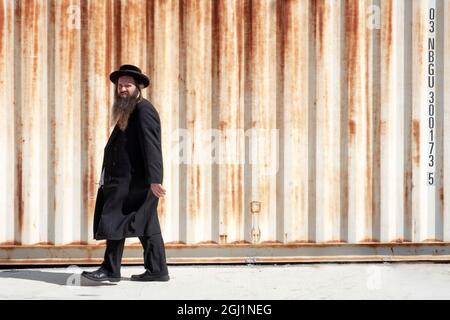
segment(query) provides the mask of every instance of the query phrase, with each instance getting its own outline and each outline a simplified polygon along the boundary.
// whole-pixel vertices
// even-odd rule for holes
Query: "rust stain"
[[[244,66],[245,71],[244,74],[249,76],[245,76],[244,91],[249,97],[252,91],[251,70],[252,70],[250,61],[252,61],[253,57],[253,42],[252,32],[251,28],[253,24],[252,11],[252,1],[246,1],[244,7],[244,19],[245,25],[244,23],[245,28],[244,33],[244,48],[242,49],[244,56],[245,61]]]
[[[405,237],[410,237],[410,232],[412,224],[411,205],[411,199],[412,177],[412,171],[408,164],[408,168],[405,172],[404,179],[405,186],[403,190],[404,190],[403,200],[405,208],[405,219],[404,224],[407,230]],[[404,241],[410,241],[408,240],[404,239],[406,240]]]
[[[373,221],[372,222],[373,213],[373,209],[372,204],[374,195],[373,194],[373,167],[372,163],[371,158],[373,151],[372,151],[370,138],[369,135],[367,139],[366,160],[366,178],[365,180],[366,184],[365,186],[366,190],[365,207],[366,216],[365,223],[366,233],[369,233],[372,227]]]
[[[252,32],[255,37],[255,40],[264,40],[258,36],[260,36],[262,27],[264,10],[264,3],[261,1],[252,1],[251,13],[252,17]],[[255,45],[254,49],[257,48],[255,47],[261,43],[258,42],[254,42],[256,43],[252,43]]]
[[[257,74],[260,69],[259,66],[265,62],[262,59],[262,54],[264,54],[262,48],[263,44],[266,40],[264,37],[264,5],[265,5],[263,1],[252,1],[251,12],[252,19],[250,28],[252,41],[251,40],[250,55],[251,59],[250,62],[254,70],[252,70],[252,74]]]
[[[32,57],[31,61],[32,71],[31,75],[33,84],[36,83],[38,74],[37,70],[38,66],[39,46],[39,37],[41,33],[39,30],[39,17],[40,7],[38,2],[34,2],[25,6],[23,14],[22,21],[25,21],[25,30],[27,34],[31,33],[33,37],[32,46],[32,52],[25,53]],[[24,50],[27,51],[31,48],[27,46],[23,46]]]
[[[386,135],[387,127],[387,123],[386,121],[381,119],[381,117],[380,116],[378,123],[378,134],[379,136]]]
[[[76,241],[72,242],[65,244],[65,246],[73,246],[88,245],[88,242],[84,241]]]
[[[414,16],[415,21],[414,22],[413,27],[415,39],[417,46],[417,48],[413,48],[418,50],[417,55],[416,53],[415,57],[421,57],[416,60],[416,62],[418,62],[421,66],[425,60],[420,58],[424,56],[424,48],[422,44],[422,40],[424,39],[424,27],[422,22],[421,15],[425,8],[421,8],[420,2],[416,7],[416,10]]]
[[[311,240],[297,239],[299,240],[292,240],[287,243],[289,244],[312,244],[316,243],[315,241]]]
[[[200,245],[214,245],[219,244],[215,241],[207,240],[209,241],[203,241],[197,243]]]
[[[83,209],[85,209],[85,213],[86,217],[90,217],[91,200],[90,202],[91,197],[88,195],[91,195],[91,191],[87,182],[87,176],[86,172],[83,172],[82,181],[82,185],[83,193],[82,191],[83,203],[87,206]],[[53,208],[56,208],[56,197],[54,197],[53,200]]]
[[[315,247],[320,248],[334,248],[338,247],[357,248],[380,248],[395,249],[396,247],[405,248],[426,248],[429,243],[420,243],[408,241],[403,241],[399,245],[389,242],[365,243],[360,245],[358,244],[342,242],[330,243],[298,242],[291,242],[286,244],[279,242],[266,244],[268,249],[284,248],[288,249],[309,248]],[[103,250],[107,241],[102,240],[95,244],[79,245],[42,245],[42,247],[53,248],[57,251],[68,249],[72,249],[76,246],[90,252],[97,250]],[[193,244],[185,244],[184,242],[176,241],[171,242],[165,242],[170,249],[178,249],[182,250],[186,248],[191,248],[193,249],[202,247],[201,243]],[[261,245],[249,243],[248,241],[236,241],[232,243],[240,243],[242,247],[252,248],[254,247],[258,247]],[[224,245],[219,245],[213,241],[204,241],[207,245],[216,244],[216,247],[227,248],[233,248],[234,246],[231,242]],[[426,241],[435,242],[436,246],[444,248],[444,247],[449,245],[439,240],[429,239]],[[135,244],[126,245],[126,247],[142,249],[141,243],[133,243]],[[2,250],[18,250],[14,246],[6,245],[1,247]],[[33,248],[35,245],[24,245],[20,248]]]
[[[186,1],[188,2],[184,2],[186,6],[186,15],[191,17],[191,21],[193,25],[189,27],[194,31],[195,30],[200,30],[202,27],[202,18],[204,18],[204,13],[205,15],[204,9],[202,6],[208,2],[196,1]]]
[[[74,73],[74,61],[75,63],[77,61],[76,56],[76,35],[78,32],[76,28],[73,28],[71,31],[67,30],[66,33],[69,48],[68,49],[68,58],[67,56],[68,62],[68,67],[67,71],[70,76]],[[72,85],[68,88],[73,91],[73,89]],[[72,91],[71,94],[73,94]]]
[[[441,186],[439,189],[439,197],[442,208],[444,205],[444,188]],[[440,211],[443,212],[443,210]]]
[[[103,69],[107,71],[112,70],[112,55],[114,51],[113,48],[113,33],[115,24],[114,21],[113,11],[114,11],[113,5],[110,1],[106,5],[106,31],[105,54],[105,69]],[[109,77],[104,72],[104,78],[106,82],[106,89],[110,84]],[[108,94],[108,105],[112,105],[111,104],[110,98]],[[115,34],[115,38],[119,35]]]
[[[405,183],[404,194],[405,208],[409,207],[408,206],[408,201],[410,194],[411,190],[412,172],[411,170],[406,170],[404,176]],[[411,222],[410,220],[409,223]]]
[[[387,23],[386,38],[387,44],[386,42],[387,47],[387,51],[386,62],[388,69],[391,63],[392,42],[393,22],[394,17],[393,14],[393,1],[387,1]]]
[[[168,246],[173,245],[186,245],[186,242],[180,241],[171,241],[169,242],[165,242],[165,245],[170,245]]]
[[[219,243],[227,243],[227,234],[222,234],[220,235],[219,236]]]
[[[328,17],[327,7],[324,0],[317,0],[312,2],[312,13],[315,19],[314,28],[318,46],[318,59],[320,60],[323,55],[324,47],[325,46],[324,41],[324,24]]]
[[[238,241],[234,241],[229,244],[236,245],[246,245],[251,244],[251,242],[246,240],[236,240]]]
[[[413,158],[414,164],[419,165],[420,161],[420,147],[419,149],[420,143],[420,124],[419,120],[413,120],[412,127],[412,133],[413,137],[414,149],[413,147],[414,153]]]
[[[227,35],[226,20],[223,16],[225,8],[225,4],[221,0],[213,2],[212,8],[212,29],[211,29],[213,41],[212,42],[212,63],[211,70],[213,82],[218,85],[220,81],[220,74],[226,72],[226,70],[221,70],[221,58],[225,55],[221,53],[221,44],[223,40],[222,38]]]
[[[122,26],[121,9],[121,1],[115,1],[114,4],[114,24],[115,46],[115,67],[119,67],[122,63],[122,34],[121,30]]]
[[[238,185],[237,200],[237,206],[236,210],[238,214],[238,218],[239,224],[243,223],[243,210],[242,189],[242,184],[243,182],[242,177],[243,167],[240,165],[238,165],[238,177],[236,183]],[[241,238],[245,237],[243,234],[238,236]]]
[[[196,184],[194,189],[196,194],[196,206],[195,211],[199,213],[202,208],[201,207],[201,200],[200,196],[201,192],[201,176],[200,167],[197,165],[195,169]]]
[[[356,131],[356,124],[354,120],[352,119],[348,121],[350,135],[353,136],[355,135]]]
[[[11,246],[20,245],[21,243],[17,241],[13,240],[14,241],[8,241],[2,242],[1,241],[0,246]],[[2,249],[4,249],[3,247]]]
[[[342,240],[329,240],[322,242],[325,244],[342,244],[347,243],[346,241]]]
[[[345,30],[347,42],[347,81],[349,96],[349,124],[348,122],[349,130],[349,135],[350,143],[354,142],[356,131],[356,122],[355,117],[356,109],[359,106],[358,95],[360,95],[360,85],[357,80],[360,70],[360,62],[358,57],[360,52],[359,31],[360,27],[359,14],[359,2],[355,1],[348,1],[345,6],[346,17],[345,26]]]
[[[265,240],[267,241],[262,241],[261,244],[266,244],[271,245],[278,244],[282,244],[283,242],[276,240]]]
[[[23,230],[24,214],[24,208],[23,187],[23,174],[22,169],[23,171],[22,158],[22,151],[20,146],[19,149],[20,147],[17,157],[17,162],[16,166],[17,178],[16,190],[15,194],[17,195],[16,201],[17,199],[18,215],[18,220],[19,230]]]
[[[378,243],[380,242],[376,239],[372,238],[365,238],[357,242],[360,243]]]
[[[365,114],[366,118],[366,182],[367,198],[365,199],[366,217],[366,221],[365,225],[367,234],[371,233],[373,221],[374,210],[372,205],[374,196],[373,191],[373,159],[374,147],[373,149],[374,141],[373,143],[374,134],[373,113],[377,111],[370,99],[371,94],[369,86],[370,72],[369,67],[370,63],[369,54],[370,47],[369,43],[372,31],[364,23],[364,27],[366,31],[364,39],[365,53],[364,87],[365,93],[365,100],[366,110]],[[367,12],[365,5],[363,10]]]
[[[245,40],[243,34],[244,29],[245,25],[244,4],[243,2],[238,2],[236,6],[236,30],[237,52],[238,74],[238,97],[242,96],[241,88],[242,88],[241,84],[243,83],[243,74],[242,70],[243,60],[244,54],[243,53],[245,49]],[[240,125],[240,116],[241,110],[238,110],[237,117],[237,121],[239,127]],[[239,104],[239,108],[242,106]]]
[[[87,195],[83,195],[88,197],[86,212],[86,215],[88,218],[94,214],[93,212],[96,199],[94,197],[95,192],[94,169],[93,152],[91,152],[88,156],[88,168],[87,173],[83,174],[83,181],[85,188],[85,190],[88,190]],[[87,148],[92,151],[92,146],[91,146]]]
[[[220,121],[219,122],[219,130],[224,131],[226,128],[227,130],[227,121],[222,120]]]
[[[239,213],[236,207],[236,192],[235,188],[236,184],[235,175],[235,166],[231,165],[227,165],[227,169],[230,175],[231,185],[230,183],[231,195],[231,214],[233,217],[233,223],[237,223],[238,220],[235,218],[237,218]],[[227,224],[226,218],[225,222],[228,228],[232,227]],[[236,225],[233,227],[237,227]],[[224,215],[227,216],[227,214]]]
[[[3,38],[4,34],[10,34],[10,30],[9,19],[7,19],[7,15],[4,3],[4,1],[0,1],[0,28],[2,28],[2,30],[0,33],[0,52],[1,56],[0,57],[1,61],[4,61],[3,52],[4,45],[3,40],[4,42]],[[4,27],[3,22],[7,21],[6,25],[7,27],[6,32],[3,31]]]
[[[285,80],[284,79],[285,58],[286,52],[286,46],[289,40],[288,38],[289,30],[288,31],[289,26],[289,22],[291,19],[291,10],[289,10],[289,5],[293,3],[289,1],[287,2],[277,2],[277,35],[280,35],[281,40],[276,42],[279,47],[278,49],[280,53],[280,57],[278,63],[278,67],[281,72],[279,72],[280,82],[281,85],[284,85]]]
[[[29,246],[33,247],[49,246],[53,246],[54,244],[53,242],[43,241],[41,242],[33,243],[33,244]]]

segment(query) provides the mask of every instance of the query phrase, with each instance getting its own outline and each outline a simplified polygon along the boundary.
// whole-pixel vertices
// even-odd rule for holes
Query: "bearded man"
[[[169,276],[166,261],[165,250],[157,212],[159,198],[164,196],[166,191],[162,185],[163,177],[163,162],[161,144],[161,127],[159,115],[155,108],[147,99],[143,98],[141,90],[149,85],[149,79],[138,67],[131,65],[122,65],[118,70],[110,73],[110,80],[115,84],[114,101],[112,108],[112,121],[115,126],[104,149],[102,172],[96,199],[94,218],[94,239],[99,240],[106,239],[106,248],[103,262],[98,270],[91,272],[83,272],[82,276],[90,280],[117,282],[121,280],[121,262],[125,239],[131,237],[139,237],[144,250],[144,259],[145,273],[130,277],[135,281],[169,281]]]

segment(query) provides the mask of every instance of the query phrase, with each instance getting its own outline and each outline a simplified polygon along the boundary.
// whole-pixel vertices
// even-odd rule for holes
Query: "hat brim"
[[[130,76],[134,78],[138,83],[143,85],[143,88],[145,88],[150,84],[150,80],[149,79],[146,75],[130,70],[119,70],[112,72],[110,75],[110,79],[113,83],[117,83],[117,80],[122,76]]]

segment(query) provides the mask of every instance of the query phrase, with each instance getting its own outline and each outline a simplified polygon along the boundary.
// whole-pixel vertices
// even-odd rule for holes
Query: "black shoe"
[[[113,275],[100,268],[100,269],[91,272],[83,271],[81,275],[87,279],[94,281],[101,282],[106,281],[115,282],[119,282],[121,279],[120,274],[119,276]]]
[[[161,275],[153,274],[147,270],[143,273],[138,275],[132,275],[131,277],[131,281],[169,281],[170,278],[168,274],[166,275]]]

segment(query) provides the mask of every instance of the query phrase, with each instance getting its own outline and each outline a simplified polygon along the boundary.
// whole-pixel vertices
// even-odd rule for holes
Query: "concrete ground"
[[[424,263],[354,264],[303,264],[281,265],[220,265],[198,266],[169,266],[171,280],[167,282],[133,282],[128,279],[133,274],[144,272],[142,266],[122,266],[122,280],[118,283],[97,285],[80,281],[79,273],[84,270],[94,270],[98,267],[79,267],[75,266],[55,268],[0,269],[0,299],[176,299],[217,299],[221,300],[236,299],[408,299],[450,299],[450,264]]]

